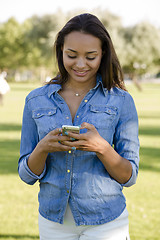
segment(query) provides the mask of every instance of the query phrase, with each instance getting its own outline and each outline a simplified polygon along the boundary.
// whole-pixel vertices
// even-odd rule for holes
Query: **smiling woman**
[[[44,86],[34,90],[27,96],[24,110],[19,165],[19,174],[23,181],[29,184],[34,184],[38,179],[40,183],[39,202],[39,231],[41,240],[53,239],[86,240],[84,239],[96,240],[101,239],[106,240],[129,240],[128,217],[125,197],[122,192],[123,187],[129,187],[135,184],[138,172],[139,156],[138,123],[138,118],[134,102],[131,96],[125,89],[121,67],[108,32],[96,16],[87,13],[76,16],[70,20],[66,24],[58,34],[55,44],[56,53],[59,70],[57,76]],[[68,130],[62,132],[62,125],[67,125]],[[78,126],[79,132],[72,132],[73,127]]]
[[[115,51],[109,34],[101,22],[95,18],[92,18],[93,24],[88,16],[94,16],[90,14],[83,15],[82,13],[81,18],[74,18],[69,21],[59,33],[55,42],[55,48],[58,65],[59,69],[59,74],[53,79],[56,80],[49,83],[58,83],[62,84],[67,81],[68,82],[70,74],[68,76],[68,67],[73,70],[72,72],[77,74],[81,72],[86,73],[93,75],[95,79],[97,73],[101,74],[104,87],[107,87],[108,91],[112,86],[118,86],[125,90],[125,88],[123,80],[123,76],[120,64]],[[86,87],[83,85],[84,89]]]
[[[65,68],[69,75],[68,82],[70,85],[74,84],[77,89],[84,89],[85,87],[86,81],[87,83],[87,88],[89,84],[90,85],[88,90],[96,85],[96,75],[99,68],[101,62],[102,54],[101,41],[97,38],[92,35],[81,32],[75,31],[69,34],[65,37],[65,41],[63,47],[63,63]]]

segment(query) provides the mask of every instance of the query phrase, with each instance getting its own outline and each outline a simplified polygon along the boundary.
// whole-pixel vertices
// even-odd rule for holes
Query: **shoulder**
[[[133,98],[130,93],[122,89],[115,87],[110,90],[108,92],[109,95],[114,96],[120,99],[120,98],[124,100],[122,101],[128,100],[133,101]]]
[[[57,84],[47,84],[43,86],[35,89],[30,92],[26,97],[26,100],[27,102],[31,100],[39,97],[45,96],[49,95],[48,96],[52,93],[58,89],[58,88]]]
[[[26,96],[26,101],[28,101],[33,98],[44,95],[47,93],[47,85],[40,87],[33,90]]]
[[[108,93],[110,97],[109,96],[110,103],[116,107],[121,114],[125,115],[135,114],[136,112],[136,106],[133,98],[130,93],[129,93],[126,91],[116,87],[114,88],[112,88]]]

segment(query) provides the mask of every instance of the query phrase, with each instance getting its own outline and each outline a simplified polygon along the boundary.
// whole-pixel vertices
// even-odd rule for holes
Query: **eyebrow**
[[[87,54],[96,53],[98,52],[96,51],[89,51],[91,52],[87,52]],[[66,49],[72,52],[76,53],[78,52],[72,49]]]

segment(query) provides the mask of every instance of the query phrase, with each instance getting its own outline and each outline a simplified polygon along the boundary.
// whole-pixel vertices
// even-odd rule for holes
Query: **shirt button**
[[[79,115],[77,115],[77,118],[79,118]]]
[[[48,114],[51,114],[51,112],[48,112]]]
[[[68,115],[66,118],[67,119],[69,119]]]
[[[69,193],[69,190],[67,190],[67,193]]]
[[[39,114],[41,113],[37,113],[37,116],[41,115]]]
[[[87,98],[85,101],[84,99],[84,102],[88,102]]]
[[[70,155],[71,151],[71,150],[69,150],[68,152]]]
[[[67,172],[70,173],[70,170],[68,168]]]

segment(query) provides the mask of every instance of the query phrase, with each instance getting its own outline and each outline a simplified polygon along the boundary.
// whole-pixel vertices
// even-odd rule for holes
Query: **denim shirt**
[[[82,101],[78,109],[73,122],[71,114],[68,106],[64,100],[57,92],[62,88],[57,84],[50,84],[34,90],[27,96],[24,109],[21,140],[20,155],[18,170],[22,180],[28,184],[34,184],[38,179],[40,186],[40,190],[38,195],[39,203],[39,211],[42,216],[54,222],[63,223],[66,208],[69,203],[76,225],[97,225],[109,222],[120,216],[126,206],[126,201],[122,191],[124,186],[129,187],[135,183],[138,174],[139,156],[138,123],[138,119],[134,101],[129,93],[116,87],[108,91],[103,86],[100,75],[97,78],[97,84],[95,88],[91,89]],[[27,162],[30,155],[40,140],[48,133],[56,128],[61,128],[63,124],[70,125],[79,125],[83,122],[87,122],[94,125],[100,134],[115,150],[121,156],[129,160],[132,166],[132,175],[128,182],[121,184],[111,177],[100,160],[94,152],[76,150],[48,153],[44,170],[40,176],[35,175],[28,167]],[[82,133],[86,131],[83,128]]]

